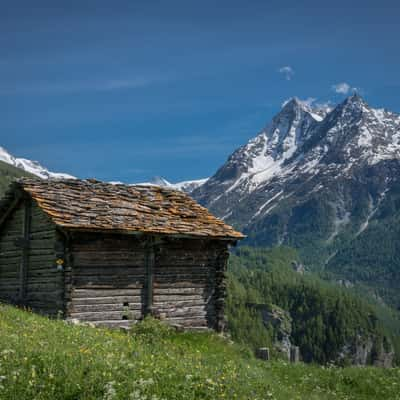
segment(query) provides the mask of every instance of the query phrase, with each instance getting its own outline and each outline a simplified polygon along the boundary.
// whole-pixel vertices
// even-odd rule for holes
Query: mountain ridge
[[[0,160],[8,164],[32,174],[44,179],[54,178],[55,179],[75,179],[72,175],[64,173],[58,173],[49,171],[49,170],[41,165],[38,161],[34,161],[23,158],[18,158],[12,155],[4,148],[0,146]]]
[[[323,116],[317,117],[307,104],[294,100],[289,101],[264,129],[246,144],[237,149],[209,180],[191,193],[194,198],[218,216],[242,231],[248,236],[247,243],[259,246],[289,245],[297,248],[307,264],[319,269],[326,269],[331,273],[358,283],[366,283],[370,278],[361,278],[361,270],[368,260],[375,259],[369,251],[375,246],[365,244],[364,238],[380,225],[381,233],[374,241],[386,240],[393,243],[397,231],[395,221],[400,205],[397,201],[400,194],[400,115],[386,110],[372,108],[357,94],[353,94]],[[384,292],[389,280],[394,281],[400,288],[400,269],[395,262],[391,263],[390,280],[386,275],[384,267],[376,268],[385,274],[379,278],[380,285],[378,293],[400,307],[400,298]],[[353,258],[349,258],[354,265],[346,265],[346,252],[360,252],[357,266]],[[392,244],[390,249],[391,259],[396,260],[400,257],[400,246]],[[363,243],[363,252],[359,248],[358,243]],[[384,229],[383,223],[392,228]],[[372,271],[370,276],[378,277]]]

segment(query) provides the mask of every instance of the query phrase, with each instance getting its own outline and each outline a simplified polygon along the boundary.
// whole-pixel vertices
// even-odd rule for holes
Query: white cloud
[[[288,66],[284,66],[280,68],[279,68],[278,72],[282,74],[284,74],[286,80],[291,80],[294,75],[294,71],[292,67]]]
[[[350,90],[354,90],[356,88],[351,88],[351,87],[348,83],[344,82],[333,85],[332,86],[332,90],[340,94],[348,94]]]

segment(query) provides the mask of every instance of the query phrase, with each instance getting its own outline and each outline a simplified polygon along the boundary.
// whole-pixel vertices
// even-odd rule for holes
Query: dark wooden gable
[[[55,225],[29,196],[18,196],[16,201],[11,203],[11,207],[8,212],[0,227],[0,299],[23,305],[50,314],[54,314],[63,309],[63,272],[57,269],[56,261],[57,253],[57,244],[60,240]]]

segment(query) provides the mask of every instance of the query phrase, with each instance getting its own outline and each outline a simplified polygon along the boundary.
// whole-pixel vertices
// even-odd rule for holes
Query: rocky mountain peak
[[[229,222],[239,221],[244,224],[243,229],[247,232],[254,228],[256,233],[259,228],[257,224],[281,208],[284,203],[294,199],[300,203],[310,196],[325,190],[327,186],[333,185],[332,193],[324,192],[326,196],[334,197],[337,190],[338,199],[329,204],[328,208],[333,208],[333,215],[338,212],[337,225],[332,228],[334,233],[350,220],[349,212],[339,204],[343,201],[339,181],[353,179],[354,175],[363,173],[383,161],[400,160],[400,116],[385,110],[371,108],[359,94],[353,94],[333,109],[323,118],[315,118],[309,102],[304,102],[296,98],[290,99],[265,128],[245,145],[236,150],[222,167],[203,185],[192,192],[194,197],[216,214]],[[377,194],[386,191],[386,185],[380,185]],[[339,202],[333,207],[335,201]]]

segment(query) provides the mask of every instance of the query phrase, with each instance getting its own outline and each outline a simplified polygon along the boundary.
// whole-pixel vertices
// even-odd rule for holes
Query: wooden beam
[[[30,232],[31,220],[31,203],[30,199],[26,199],[24,203],[24,211],[23,230],[23,236],[24,240],[27,245],[22,248],[22,257],[20,265],[20,289],[19,296],[21,304],[24,304],[26,300],[27,275],[28,270],[29,258],[29,241],[30,237],[29,236]]]
[[[108,229],[91,227],[89,228],[73,227],[66,225],[56,225],[61,228],[62,228],[71,232],[86,232],[90,233],[94,232],[99,233],[115,234],[126,235],[139,236],[144,237],[150,234],[152,235],[156,235],[161,238],[188,239],[206,240],[210,240],[225,241],[230,243],[235,246],[238,240],[238,239],[230,237],[220,236],[202,235],[190,234],[168,233],[151,232],[143,231],[138,231],[123,229],[118,229],[112,228]]]
[[[154,272],[155,257],[154,248],[154,237],[149,236],[146,241],[146,256],[145,260],[146,274],[146,281],[145,290],[146,288],[145,297],[146,300],[145,305],[145,315],[151,315],[153,306],[153,294]]]

